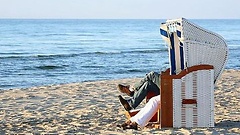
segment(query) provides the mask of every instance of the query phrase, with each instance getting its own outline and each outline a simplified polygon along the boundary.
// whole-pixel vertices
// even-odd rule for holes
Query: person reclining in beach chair
[[[136,115],[132,117],[127,121],[124,123],[120,125],[117,126],[120,127],[124,129],[124,130],[127,129],[133,129],[137,130],[139,125],[142,128],[146,126],[150,120],[159,109],[160,107],[160,95],[159,95],[152,97],[146,104]]]
[[[159,95],[160,93],[160,88],[159,84],[161,84],[160,81],[160,74],[152,71],[153,72],[148,73],[140,82],[135,84],[133,88],[132,89],[134,90],[130,90],[130,86],[125,86],[121,84],[118,84],[118,88],[120,92],[124,93],[131,97],[130,99],[126,100],[120,95],[119,96],[120,103],[121,103],[126,111],[129,111],[136,108],[146,97],[149,92],[155,93],[153,94],[155,95]]]
[[[118,84],[118,88],[121,93],[124,93],[131,97],[130,99],[126,100],[120,95],[119,96],[120,103],[121,103],[126,111],[129,111],[136,108],[147,96],[149,93],[153,93],[154,97],[151,97],[151,98],[147,103],[144,108],[141,109],[135,116],[131,117],[128,121],[121,125],[117,126],[120,127],[124,129],[136,129],[137,131],[138,125],[142,128],[147,125],[151,118],[155,115],[158,110],[160,106],[160,88],[159,84],[161,84],[160,81],[160,73],[155,72],[151,71],[142,79],[131,88],[130,87],[129,85],[127,86],[120,84]]]

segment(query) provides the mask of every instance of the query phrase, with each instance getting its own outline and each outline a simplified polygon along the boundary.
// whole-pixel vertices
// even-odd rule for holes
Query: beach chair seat
[[[161,104],[159,123],[159,127],[214,127],[214,84],[221,75],[226,63],[228,55],[228,50],[227,45],[223,38],[219,35],[190,22],[187,19],[182,18],[178,19],[172,20],[167,20],[166,23],[162,23],[160,27],[160,32],[163,38],[166,42],[168,46],[170,68],[166,72],[162,72],[161,77]]]
[[[133,109],[135,110],[125,111],[125,115],[127,118],[128,119],[129,119],[137,114],[140,110],[141,109]],[[157,112],[151,119],[149,122],[158,123],[159,121],[159,112]],[[157,95],[155,93],[150,91],[150,93],[149,91],[145,99],[146,103],[153,97]]]

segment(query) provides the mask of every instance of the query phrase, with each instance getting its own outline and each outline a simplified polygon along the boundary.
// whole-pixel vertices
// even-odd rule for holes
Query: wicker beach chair
[[[161,79],[161,99],[160,120],[159,118],[160,127],[214,127],[214,84],[221,75],[226,63],[228,55],[228,48],[223,38],[219,35],[194,24],[183,18],[173,20],[168,20],[160,26],[160,32],[163,38],[167,42],[169,53],[169,58],[170,68],[166,72],[162,72]]]
[[[222,73],[226,64],[228,56],[228,48],[226,43],[223,38],[219,35],[190,22],[187,19],[181,18],[180,19],[168,20],[160,25],[160,32],[162,37],[166,42],[168,46],[170,68],[167,70],[161,73],[161,88],[160,92],[161,96],[161,106],[159,110],[150,121],[158,128],[175,127],[214,127],[214,85]],[[126,116],[130,118],[138,112],[126,112]],[[146,97],[151,99],[151,95]]]

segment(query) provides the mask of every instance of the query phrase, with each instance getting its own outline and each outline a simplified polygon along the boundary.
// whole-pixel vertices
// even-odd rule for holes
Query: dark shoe
[[[125,93],[129,96],[131,96],[132,97],[134,93],[134,92],[129,90],[129,86],[130,88],[129,84],[128,86],[121,85],[123,84],[118,84],[118,88],[120,92]]]
[[[132,109],[128,102],[120,95],[118,96],[120,101],[120,102],[123,106],[126,111],[130,111]]]
[[[128,122],[127,122],[119,126],[123,128],[123,130],[130,129],[132,129],[137,130],[138,128],[138,126],[136,122],[130,122],[132,121]]]

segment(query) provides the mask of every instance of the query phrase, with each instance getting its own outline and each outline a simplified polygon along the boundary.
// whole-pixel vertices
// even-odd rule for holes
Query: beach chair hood
[[[163,39],[168,45],[169,59],[171,73],[172,75],[180,73],[182,70],[195,65],[208,64],[214,66],[214,83],[220,77],[225,66],[227,61],[228,55],[228,48],[226,43],[224,39],[219,35],[215,33],[205,29],[191,22],[184,18],[179,18],[181,19],[168,20],[164,23],[161,24],[160,28],[160,32]]]

